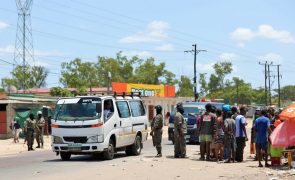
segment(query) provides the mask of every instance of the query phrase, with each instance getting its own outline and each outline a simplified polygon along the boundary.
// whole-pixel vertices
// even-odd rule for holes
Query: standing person
[[[41,146],[43,149],[44,141],[43,137],[44,131],[44,127],[45,121],[43,117],[42,118],[42,113],[43,112],[39,111],[37,113],[37,119],[35,127],[36,136],[36,140],[38,145],[36,148],[40,148],[40,144],[41,142]]]
[[[238,115],[238,111],[237,107],[232,107],[231,109],[232,117],[231,118],[235,120]]]
[[[224,123],[225,129],[224,128],[225,134],[225,146],[227,153],[227,161],[224,162],[229,163],[230,163],[230,161],[234,162],[235,160],[236,143],[235,136],[236,131],[235,128],[235,121],[232,117],[231,119],[232,114],[231,111],[227,111],[225,116],[226,118]]]
[[[186,124],[184,120],[183,115],[184,111],[182,103],[179,103],[176,105],[176,109],[177,111],[174,118],[174,157],[177,158],[185,158],[186,154],[186,149],[185,132],[186,129],[185,124]]]
[[[200,160],[205,160],[205,153],[206,155],[206,160],[209,161],[210,159],[210,142],[212,141],[214,122],[215,124],[215,115],[211,113],[212,107],[213,106],[209,103],[205,105],[206,112],[201,116],[200,123],[200,127],[199,131],[200,137],[200,145],[201,155]]]
[[[237,116],[235,120],[236,130],[236,142],[237,146],[236,153],[236,160],[237,162],[241,162],[243,161],[243,157],[244,149],[246,145],[246,141],[248,140],[247,134],[245,126],[246,126],[246,119],[245,117],[246,113],[246,109],[245,107],[241,107],[240,110],[240,115]]]
[[[169,123],[170,116],[171,116],[169,111],[165,114],[165,119],[164,124],[166,127]]]
[[[34,137],[34,129],[36,122],[34,118],[34,116],[31,112],[29,116],[29,118],[25,121],[24,125],[25,124],[26,139],[28,148],[28,151],[35,150],[33,149]]]
[[[279,124],[283,123],[282,122],[279,117],[279,112],[276,112],[275,115],[274,128],[276,128]]]
[[[16,116],[14,120],[15,122],[13,126],[13,129],[14,143],[18,143],[19,142],[19,138],[20,128],[21,128],[19,122],[19,118],[17,117]]]
[[[256,147],[255,143],[256,139],[255,122],[255,121],[260,115],[261,111],[260,109],[256,109],[255,112],[252,124],[251,132],[250,147],[250,154],[255,154],[255,156],[254,160],[256,161],[257,159]]]
[[[217,117],[216,122],[216,130],[214,136],[215,155],[215,156],[217,163],[219,159],[221,161],[223,160],[224,150],[224,122],[222,113],[221,109],[217,109],[216,112]]]
[[[162,107],[160,105],[156,105],[158,106],[155,106],[156,111],[156,115],[153,119],[150,135],[152,136],[153,140],[153,145],[156,147],[157,153],[156,157],[162,157],[162,145],[161,147],[162,136],[163,122]]]
[[[261,162],[262,156],[262,152],[265,156],[265,166],[267,167],[271,166],[267,163],[268,159],[268,155],[267,151],[268,147],[268,135],[267,131],[268,131],[270,135],[271,131],[270,124],[270,119],[266,117],[267,113],[265,109],[264,108],[261,112],[261,116],[260,117],[256,119],[255,123],[256,137],[256,148],[258,157],[259,165],[258,167],[263,167],[262,163]]]

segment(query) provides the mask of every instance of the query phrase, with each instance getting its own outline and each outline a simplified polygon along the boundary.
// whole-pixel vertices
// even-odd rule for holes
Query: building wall
[[[8,125],[7,120],[6,105],[7,104],[0,104],[0,137],[2,133],[3,134],[7,134],[7,123]]]

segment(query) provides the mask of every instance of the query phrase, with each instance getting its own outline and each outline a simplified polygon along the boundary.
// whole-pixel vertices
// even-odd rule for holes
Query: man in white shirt
[[[237,162],[241,162],[243,161],[243,157],[244,147],[246,146],[246,142],[248,139],[246,130],[245,125],[246,127],[246,119],[245,117],[246,113],[246,109],[245,107],[241,107],[240,110],[240,114],[235,118],[236,132],[236,143],[237,147],[236,152],[236,160]]]

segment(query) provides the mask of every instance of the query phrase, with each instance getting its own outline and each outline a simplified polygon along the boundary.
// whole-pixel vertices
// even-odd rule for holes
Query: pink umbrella
[[[282,123],[275,128],[275,129],[270,136],[270,139],[273,147],[284,147],[295,146],[295,121],[290,120],[286,120],[286,121]]]

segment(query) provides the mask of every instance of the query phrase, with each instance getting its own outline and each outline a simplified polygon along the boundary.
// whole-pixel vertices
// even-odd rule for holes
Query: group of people
[[[263,167],[262,163],[261,162],[262,157],[264,156],[265,162],[265,166],[269,166],[267,163],[269,153],[270,145],[269,137],[273,130],[282,122],[279,117],[281,110],[277,111],[276,112],[273,108],[270,108],[266,109],[257,109],[255,113],[252,125],[251,132],[251,137],[250,152],[251,154],[255,154],[255,160],[258,160],[259,164],[259,167]]]
[[[178,103],[176,106],[176,113],[174,117],[174,157],[177,158],[185,158],[186,156],[186,142],[185,138],[186,130],[186,124],[184,119],[183,116],[184,111],[182,103]],[[153,119],[151,123],[151,130],[150,135],[152,136],[153,140],[153,145],[156,147],[157,153],[156,157],[162,157],[162,146],[161,146],[163,127],[163,121],[162,108],[160,105],[156,105],[158,106],[155,106],[156,111],[156,115]]]
[[[216,108],[209,103],[205,107],[206,111],[201,116],[198,126],[198,130],[200,145],[200,160],[215,161],[224,161],[225,163],[236,162],[243,162],[244,150],[248,137],[246,129],[247,124],[246,119],[246,115],[247,109],[244,107],[239,108],[239,111],[236,107],[232,107],[220,109]],[[267,156],[268,142],[268,137],[272,130],[271,127],[271,121],[266,110],[262,109],[258,116],[254,118],[253,128],[252,129],[255,133],[255,140],[257,155],[257,159],[259,162],[259,167],[263,167],[261,162],[263,154]],[[184,158],[186,155],[186,142],[185,137],[186,131],[185,122],[183,116],[184,109],[181,102],[176,105],[176,113],[174,116],[174,158]],[[156,157],[162,157],[162,151],[161,142],[162,136],[163,122],[162,107],[159,105],[155,106],[156,111],[156,115],[153,119],[151,125],[151,132],[150,134],[153,138],[153,143],[157,150],[157,154]],[[269,166],[266,156],[265,161],[265,166]],[[274,117],[274,123],[279,123],[278,120],[276,122]],[[251,143],[253,136],[251,133]]]
[[[33,113],[30,113],[29,117],[24,123],[24,131],[26,135],[25,143],[26,141],[27,143],[28,151],[31,151],[35,149],[33,149],[34,139],[36,139],[37,144],[36,148],[43,148],[44,142],[43,138],[45,121],[43,117],[42,118],[42,113],[43,112],[39,111],[37,112],[37,116],[36,120]]]
[[[205,106],[206,111],[201,116],[199,127],[200,152],[201,154],[200,160],[205,160],[210,161],[214,160],[216,161],[227,160],[224,162],[228,163],[237,161],[238,162],[242,162],[243,160],[244,147],[246,146],[246,142],[248,139],[246,129],[246,121],[245,114],[246,116],[246,111],[245,107],[241,107],[239,113],[237,108],[233,107],[230,109],[217,109],[213,106],[210,103]]]

